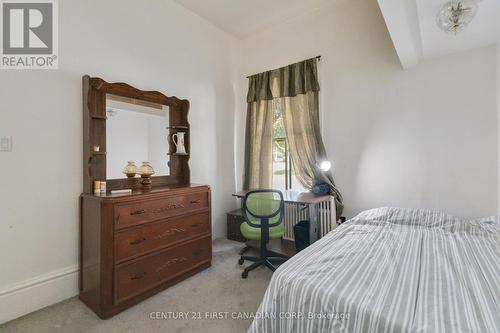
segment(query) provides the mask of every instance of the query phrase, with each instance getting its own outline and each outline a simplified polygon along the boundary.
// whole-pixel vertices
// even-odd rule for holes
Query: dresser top
[[[90,197],[102,199],[115,199],[132,197],[141,196],[146,196],[165,193],[166,192],[182,192],[183,190],[202,189],[207,189],[210,187],[207,185],[195,184],[191,183],[189,184],[174,184],[166,186],[153,187],[153,188],[148,190],[142,189],[134,189],[130,192],[120,193],[109,193],[111,192],[96,194],[91,194],[85,193],[80,196],[86,197]]]

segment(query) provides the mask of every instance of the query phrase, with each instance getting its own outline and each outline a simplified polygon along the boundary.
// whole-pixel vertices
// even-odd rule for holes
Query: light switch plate
[[[13,141],[13,137],[11,136],[3,136],[1,137],[0,138],[0,152],[12,152]]]

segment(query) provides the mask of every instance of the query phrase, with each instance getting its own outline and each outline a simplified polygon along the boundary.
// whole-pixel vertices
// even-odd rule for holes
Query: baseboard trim
[[[0,312],[0,324],[17,318],[40,309],[62,301],[78,294],[78,276],[79,268],[75,265],[14,284],[0,289],[0,308],[3,308]]]

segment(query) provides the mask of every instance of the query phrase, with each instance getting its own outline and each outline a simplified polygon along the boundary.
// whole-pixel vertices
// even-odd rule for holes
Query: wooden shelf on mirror
[[[169,129],[176,129],[189,130],[189,127],[187,126],[170,126],[166,128]]]
[[[189,154],[185,154],[173,153],[169,153],[166,155],[177,156],[189,156]]]
[[[107,116],[103,115],[105,116],[99,115],[94,114],[90,116],[92,117],[90,118],[94,119],[107,120]]]
[[[91,154],[96,155],[106,155],[106,152],[98,151],[91,151]]]

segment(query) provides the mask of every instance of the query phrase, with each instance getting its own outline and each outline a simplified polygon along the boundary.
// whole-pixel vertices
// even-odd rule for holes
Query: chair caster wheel
[[[244,261],[244,260],[240,258],[238,261],[239,266],[240,265],[243,265]]]
[[[241,276],[244,280],[245,279],[248,277],[248,273],[244,271],[245,272],[242,272]]]

